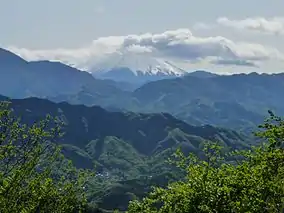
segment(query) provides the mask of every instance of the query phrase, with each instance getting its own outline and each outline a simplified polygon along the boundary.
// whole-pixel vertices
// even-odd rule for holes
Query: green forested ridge
[[[60,142],[63,146],[66,152],[70,151],[79,157],[84,156],[88,159],[103,159],[106,152],[121,155],[120,158],[126,153],[132,154],[126,157],[132,157],[137,160],[147,157],[159,156],[163,153],[182,145],[184,151],[199,153],[202,148],[203,140],[218,140],[222,142],[226,148],[249,148],[252,141],[244,135],[239,134],[235,131],[211,126],[207,125],[203,126],[193,126],[179,120],[168,114],[162,113],[152,114],[148,114],[125,112],[110,112],[98,107],[88,107],[81,105],[72,105],[65,103],[61,103],[57,104],[43,99],[32,98],[27,99],[11,100],[11,107],[16,115],[20,116],[24,123],[31,124],[37,120],[41,120],[47,113],[61,120],[64,125],[62,128],[65,133]]]

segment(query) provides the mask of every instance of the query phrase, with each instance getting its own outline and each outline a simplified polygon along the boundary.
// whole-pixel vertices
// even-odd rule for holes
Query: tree
[[[201,160],[192,155],[188,156],[184,156],[181,151],[177,151],[175,156],[179,158],[177,165],[185,170],[186,176],[185,180],[169,184],[166,188],[154,188],[152,192],[141,201],[136,200],[129,203],[128,213],[184,213],[191,212],[210,213],[216,212],[220,213],[233,212],[268,212],[279,213],[284,210],[284,153],[283,149],[284,131],[284,121],[270,112],[270,118],[261,126],[262,130],[256,135],[268,141],[250,150],[236,151],[230,154],[235,157],[235,162],[230,162],[224,161],[220,154],[220,147],[215,142],[205,146],[206,160]]]
[[[9,108],[9,104],[5,102],[0,104],[0,213],[17,212],[21,213],[28,212],[52,212],[56,213],[71,212],[85,212],[86,202],[85,190],[90,172],[85,170],[77,170],[60,154],[60,148],[56,143],[58,139],[62,135],[59,121],[52,119],[49,115],[45,119],[30,126],[22,123],[13,113]]]

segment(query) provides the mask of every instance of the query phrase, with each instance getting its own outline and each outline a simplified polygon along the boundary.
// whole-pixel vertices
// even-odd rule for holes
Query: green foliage
[[[60,153],[60,148],[55,143],[61,135],[60,127],[60,123],[48,116],[43,120],[30,126],[21,123],[20,120],[13,116],[12,111],[8,109],[8,103],[1,103],[0,108],[0,213],[17,212],[21,213],[38,212],[82,212],[86,205],[85,189],[90,173],[86,171],[74,169],[70,163],[66,161]]]
[[[102,164],[105,169],[112,173],[112,175],[116,175],[120,176],[124,178],[137,176],[137,174],[145,172],[147,166],[144,161],[143,156],[140,154],[128,143],[115,137],[107,137],[102,140],[96,140],[92,141],[86,146],[86,150],[92,158],[97,160],[101,164]]]
[[[134,213],[138,212],[145,213],[174,213],[197,212],[205,213],[218,212],[268,212],[279,213],[284,210],[284,152],[283,148],[284,132],[284,121],[280,118],[270,113],[270,118],[260,127],[264,130],[256,134],[269,142],[248,151],[237,151],[231,154],[236,158],[236,162],[232,163],[226,162],[222,156],[220,146],[216,143],[210,143],[204,147],[205,155],[205,160],[199,160],[195,155],[184,156],[182,152],[178,151],[175,156],[179,159],[177,165],[186,171],[186,180],[172,183],[165,188],[156,187],[150,194],[141,201],[137,200],[130,202],[128,213]]]

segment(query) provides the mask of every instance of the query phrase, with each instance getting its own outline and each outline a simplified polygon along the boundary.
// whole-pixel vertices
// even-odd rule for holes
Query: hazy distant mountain
[[[56,102],[66,101],[73,104],[98,105],[115,111],[156,112],[165,112],[170,113],[179,118],[192,124],[207,124],[240,129],[247,129],[261,123],[268,109],[275,111],[277,114],[284,115],[284,101],[280,98],[284,89],[284,74],[275,74],[271,75],[254,73],[248,74],[238,74],[227,76],[222,76],[203,71],[198,71],[182,76],[180,76],[186,74],[179,70],[174,74],[168,73],[171,79],[164,79],[147,83],[136,89],[138,82],[132,84],[124,81],[103,80],[95,79],[92,75],[87,72],[83,72],[58,62],[41,61],[37,62],[28,62],[8,51],[0,49],[0,94],[16,98],[21,98],[31,96],[40,97],[44,97]],[[135,71],[135,75],[128,67],[120,70],[137,79],[141,78],[145,80],[147,75],[154,74],[153,68],[150,72]],[[154,78],[159,78],[158,70]],[[138,73],[143,73],[142,78]],[[119,76],[118,72],[112,71]]]
[[[106,101],[101,99],[99,100],[85,94],[69,97],[62,97],[54,101],[59,102],[63,100],[67,100],[71,103],[79,104],[82,103],[89,105],[95,104],[114,109],[128,110],[138,112],[167,112],[183,120],[195,125],[208,124],[239,129],[249,132],[259,124],[262,123],[269,109],[274,111],[280,115],[284,115],[284,101],[280,98],[284,89],[284,74],[279,74],[269,75],[253,73],[249,74],[240,74],[225,76],[205,77],[208,75],[202,72],[202,77],[193,77],[189,75],[180,78],[168,79],[147,83],[130,93],[130,92],[122,98],[110,98]]]
[[[171,113],[182,119],[194,124],[206,123],[234,128],[247,127],[252,127],[261,122],[269,109],[280,115],[284,115],[284,100],[280,98],[284,90],[284,74],[275,74],[271,75],[265,74],[249,73],[251,74],[238,74],[227,76],[220,76],[205,78],[187,76],[180,78],[152,82],[144,85],[138,89],[133,93],[133,97],[138,100],[142,109],[149,112],[162,111]]]
[[[187,72],[182,69],[176,66],[171,62],[150,56],[140,54],[136,53],[131,53],[127,52],[122,54],[115,53],[108,56],[103,60],[92,68],[90,71],[96,78],[105,79],[109,79],[117,81],[128,82],[139,84],[142,84],[146,82],[159,80],[163,79],[183,76]]]
[[[114,94],[118,95],[118,93],[124,94],[123,89],[128,90],[134,90],[131,85],[114,82],[109,80],[107,81],[95,79],[92,75],[87,72],[82,71],[58,62],[43,61],[29,62],[26,61],[14,54],[4,49],[0,49],[0,94],[15,98],[20,98],[33,96],[36,97],[54,97],[60,95],[67,95],[76,94],[87,88],[89,91],[93,91],[101,97],[105,96],[108,97]]]

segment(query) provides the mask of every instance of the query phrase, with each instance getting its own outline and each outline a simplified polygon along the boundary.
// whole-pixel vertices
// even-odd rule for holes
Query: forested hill
[[[65,134],[60,143],[64,144],[85,152],[87,159],[99,158],[100,155],[98,150],[102,151],[105,144],[105,140],[116,140],[117,145],[126,146],[138,155],[147,156],[152,156],[170,149],[174,149],[181,145],[185,151],[199,152],[202,146],[203,141],[216,139],[222,141],[226,147],[235,148],[243,148],[249,146],[248,139],[234,131],[207,125],[203,126],[192,126],[166,113],[156,113],[149,114],[126,112],[110,112],[98,106],[89,107],[82,105],[71,105],[67,103],[54,103],[45,99],[31,98],[26,99],[11,99],[11,106],[16,114],[20,116],[25,123],[32,123],[43,118],[47,114],[60,118],[65,124],[63,130]]]

